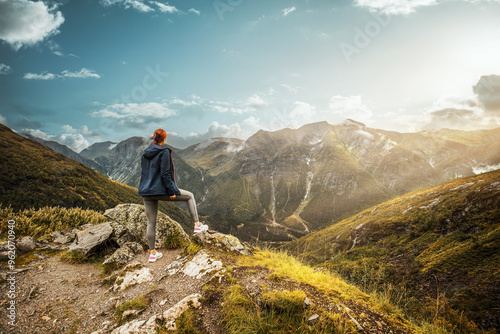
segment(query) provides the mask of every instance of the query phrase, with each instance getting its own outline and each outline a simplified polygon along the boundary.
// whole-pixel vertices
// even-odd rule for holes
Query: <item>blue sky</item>
[[[132,136],[149,136],[158,127],[164,128],[169,134],[168,143],[180,148],[216,136],[247,138],[260,129],[275,130],[287,127],[296,128],[308,123],[324,120],[336,125],[349,117],[373,127],[404,132],[419,131],[445,127],[468,130],[500,127],[500,0],[374,0],[317,1],[311,0],[282,1],[240,0],[160,1],[138,0],[66,0],[58,1],[0,0],[0,122],[17,131],[30,133],[45,139],[58,141],[78,151],[95,142],[122,140]]]

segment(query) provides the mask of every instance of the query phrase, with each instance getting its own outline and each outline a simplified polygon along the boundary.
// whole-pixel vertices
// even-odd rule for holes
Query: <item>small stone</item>
[[[47,321],[49,321],[51,318],[47,316],[42,316],[42,320]]]
[[[319,317],[319,315],[317,314],[315,314],[313,315],[307,319],[309,320],[307,321],[311,322],[316,321]]]
[[[304,304],[307,306],[305,307],[310,307],[314,305],[314,303],[307,297],[305,297],[304,302]]]

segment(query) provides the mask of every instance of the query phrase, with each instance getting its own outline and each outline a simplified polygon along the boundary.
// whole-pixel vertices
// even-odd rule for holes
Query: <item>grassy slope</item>
[[[99,211],[103,211],[122,203],[142,203],[142,199],[137,194],[137,189],[111,180],[76,161],[68,158],[40,144],[18,135],[5,126],[0,125],[0,165],[2,172],[0,176],[0,204],[5,207],[10,205],[14,211],[30,208],[41,208],[46,206],[77,207]],[[187,214],[170,203],[162,203],[159,209],[186,227],[190,225]]]
[[[500,170],[472,177],[457,179],[434,187],[416,191],[368,209],[337,224],[288,244],[286,248],[306,260],[341,272],[355,282],[366,285],[382,281],[396,283],[400,286],[405,286],[420,300],[430,297],[434,300],[438,297],[444,297],[453,308],[465,311],[466,315],[484,327],[498,327],[498,298],[500,291],[498,287],[500,263]]]

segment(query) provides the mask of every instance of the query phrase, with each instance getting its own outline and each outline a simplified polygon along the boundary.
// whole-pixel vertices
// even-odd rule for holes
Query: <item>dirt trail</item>
[[[155,263],[148,263],[147,253],[139,254],[136,259],[151,269],[154,279],[150,282],[133,286],[121,291],[110,291],[111,286],[101,283],[103,277],[95,264],[69,264],[60,260],[58,255],[52,255],[44,259],[36,259],[22,267],[30,269],[17,274],[16,281],[16,323],[15,327],[8,325],[6,310],[8,301],[7,296],[7,284],[3,283],[0,289],[1,298],[0,319],[0,333],[44,333],[91,333],[103,327],[103,322],[108,321],[115,322],[115,306],[117,302],[125,302],[133,299],[141,295],[148,295],[150,299],[150,304],[136,319],[145,320],[168,309],[186,296],[200,291],[204,281],[196,279],[180,274],[168,276],[165,268],[181,254],[182,249],[176,250],[162,250],[164,256]],[[4,273],[7,267],[3,264],[1,269]]]

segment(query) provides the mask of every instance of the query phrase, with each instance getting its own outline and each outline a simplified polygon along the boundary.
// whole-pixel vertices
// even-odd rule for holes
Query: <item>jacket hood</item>
[[[159,153],[167,149],[167,148],[154,143],[152,144],[146,148],[143,154],[144,157],[149,160],[153,158]]]

